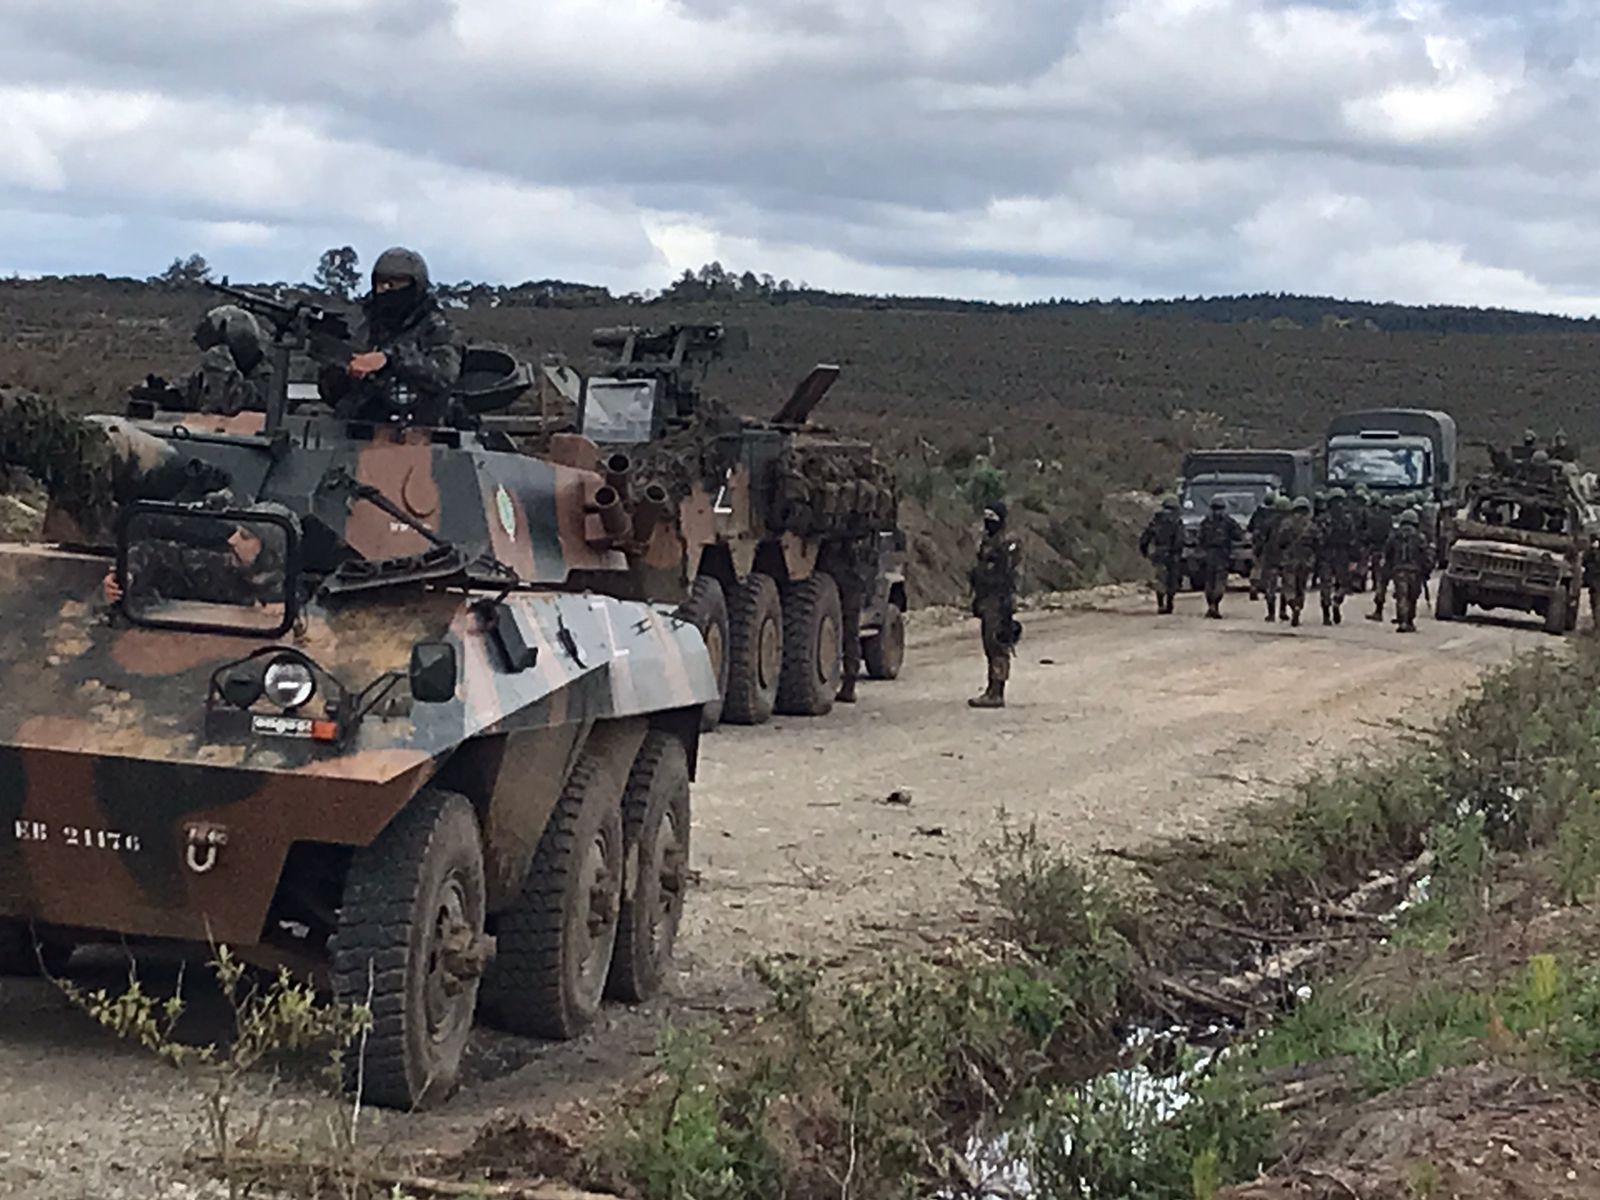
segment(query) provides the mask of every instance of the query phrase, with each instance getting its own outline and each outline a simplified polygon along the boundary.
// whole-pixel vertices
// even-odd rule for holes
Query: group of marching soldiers
[[[1250,591],[1265,598],[1267,622],[1285,621],[1298,628],[1308,595],[1314,589],[1320,598],[1323,625],[1341,624],[1346,596],[1371,581],[1376,601],[1368,619],[1382,622],[1388,594],[1393,589],[1397,631],[1415,632],[1416,607],[1434,567],[1432,544],[1422,531],[1420,512],[1410,507],[1395,517],[1360,488],[1353,495],[1337,486],[1312,498],[1269,494],[1251,517],[1247,528],[1255,562]],[[1159,614],[1171,614],[1183,574],[1184,529],[1177,497],[1167,495],[1140,538],[1140,551],[1152,563]],[[1235,548],[1248,533],[1218,497],[1196,530],[1207,618],[1219,619]]]

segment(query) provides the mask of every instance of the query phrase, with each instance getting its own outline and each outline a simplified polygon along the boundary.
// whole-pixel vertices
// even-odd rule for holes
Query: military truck
[[[1446,549],[1435,605],[1436,618],[1443,621],[1465,618],[1471,605],[1490,611],[1501,608],[1531,612],[1543,618],[1547,631],[1562,634],[1577,628],[1582,590],[1583,558],[1593,536],[1600,533],[1600,514],[1588,480],[1574,464],[1553,462],[1548,464],[1516,463],[1480,476],[1468,483],[1459,511],[1444,521]]]
[[[841,374],[837,365],[819,365],[803,379],[769,421],[740,417],[703,395],[705,371],[720,355],[748,344],[742,333],[719,324],[675,324],[662,329],[616,328],[596,330],[591,343],[609,357],[601,369],[583,379],[576,395],[576,427],[584,440],[600,447],[610,490],[602,499],[609,527],[634,548],[626,591],[614,579],[596,583],[616,594],[680,603],[702,631],[718,674],[722,703],[707,709],[706,723],[761,724],[777,713],[820,716],[831,710],[839,682],[843,632],[840,585],[853,579],[862,591],[861,648],[867,677],[892,680],[900,674],[904,656],[905,536],[896,524],[898,501],[895,474],[869,444],[810,422],[811,414]]]
[[[1453,417],[1443,411],[1385,407],[1342,414],[1330,420],[1324,441],[1326,484],[1351,490],[1364,486],[1378,503],[1395,515],[1411,506],[1419,510],[1423,532],[1443,555],[1440,515],[1451,510],[1459,493],[1457,431]]]
[[[1222,498],[1230,515],[1244,528],[1270,491],[1294,498],[1311,494],[1315,468],[1310,452],[1303,450],[1265,449],[1214,449],[1189,452],[1184,458],[1178,490],[1184,533],[1184,572],[1196,591],[1204,586],[1204,569],[1198,543],[1198,529],[1216,498]],[[1254,550],[1247,537],[1236,546],[1230,572],[1250,579],[1254,566]]]
[[[8,630],[0,652],[0,970],[28,970],[92,941],[226,943],[251,963],[286,966],[327,982],[337,999],[370,1006],[374,1021],[350,1072],[369,1102],[404,1108],[437,1102],[453,1090],[475,1013],[512,1032],[568,1038],[591,1024],[605,995],[633,1002],[657,992],[669,962],[689,879],[690,801],[702,710],[718,693],[702,635],[670,606],[611,598],[590,583],[631,572],[631,555],[606,525],[603,475],[519,452],[472,428],[420,426],[409,419],[403,389],[380,389],[385,419],[341,420],[314,403],[289,409],[287,357],[324,318],[318,309],[262,299],[252,307],[273,325],[277,383],[264,411],[169,413],[147,397],[119,418],[72,419],[27,396],[0,399],[0,451],[51,485],[44,544],[0,546],[0,579]],[[528,373],[505,355],[469,352],[457,410],[497,407],[527,385]]]

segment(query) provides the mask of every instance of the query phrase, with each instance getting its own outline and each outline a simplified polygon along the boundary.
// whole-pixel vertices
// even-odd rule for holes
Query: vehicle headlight
[[[280,658],[269,664],[264,676],[264,691],[267,698],[279,707],[287,711],[300,707],[310,700],[315,691],[315,682],[311,670],[302,662],[296,659]]]

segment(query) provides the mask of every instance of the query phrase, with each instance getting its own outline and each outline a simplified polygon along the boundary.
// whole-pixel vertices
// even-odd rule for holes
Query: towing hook
[[[187,848],[186,861],[190,870],[197,874],[205,874],[214,869],[220,848],[214,844],[202,845],[191,841]]]

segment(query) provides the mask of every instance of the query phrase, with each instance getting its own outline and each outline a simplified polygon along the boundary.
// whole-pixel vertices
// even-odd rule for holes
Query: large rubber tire
[[[669,967],[688,887],[691,831],[690,785],[687,752],[681,739],[658,729],[648,736],[633,766],[623,802],[623,834],[626,856],[625,887],[607,991],[611,996],[629,1002],[647,1001],[659,992]]]
[[[758,725],[770,720],[776,703],[784,653],[784,618],[777,583],[769,576],[756,572],[741,583],[729,598],[730,628],[728,658],[728,680],[723,713],[724,722],[746,725]]]
[[[696,579],[687,602],[683,607],[683,615],[700,630],[709,654],[718,690],[717,699],[705,705],[702,711],[701,729],[708,733],[721,723],[729,679],[729,613],[725,594],[720,582],[713,577],[703,576]]]
[[[1448,574],[1443,574],[1439,579],[1435,602],[1435,619],[1441,621],[1461,620],[1466,614],[1467,605],[1464,597],[1458,596],[1456,589]]]
[[[408,1110],[437,1104],[454,1092],[473,1021],[482,963],[486,894],[481,832],[470,802],[455,793],[430,789],[420,792],[371,845],[355,851],[346,880],[336,931],[329,945],[334,997],[347,1004],[371,1004],[372,1027],[346,1058],[346,1079],[370,1104]]]
[[[53,977],[64,971],[75,949],[71,944],[46,940],[36,941],[33,931],[26,921],[2,921],[0,925],[0,977],[36,977],[42,974]]]
[[[512,1033],[563,1040],[579,1035],[597,1018],[613,956],[624,877],[625,857],[621,797],[602,782],[611,776],[602,759],[586,754],[579,759],[544,830],[518,899],[496,919],[497,953],[483,981],[483,1007],[487,1020]]]
[[[1550,596],[1545,613],[1545,628],[1548,633],[1565,634],[1568,630],[1568,616],[1569,604],[1566,592],[1558,590]]]
[[[905,651],[905,630],[903,614],[897,605],[890,603],[886,608],[880,633],[863,641],[862,656],[869,677],[876,680],[893,680],[899,677],[903,666]]]
[[[820,572],[790,585],[783,597],[784,631],[782,667],[776,709],[786,715],[821,716],[831,711],[840,684],[842,655],[841,647],[842,611],[837,584],[830,575]]]

